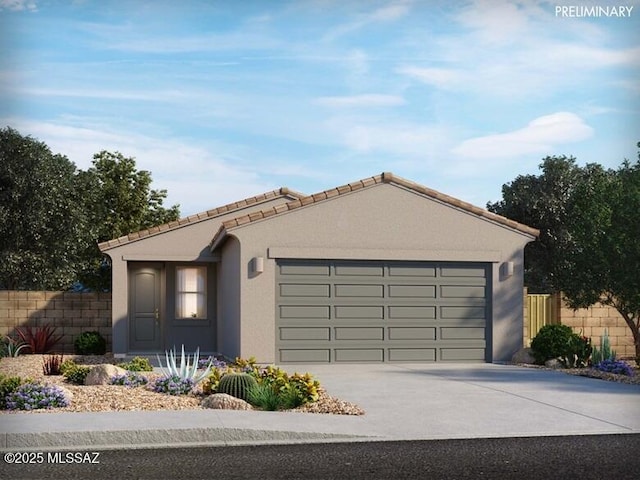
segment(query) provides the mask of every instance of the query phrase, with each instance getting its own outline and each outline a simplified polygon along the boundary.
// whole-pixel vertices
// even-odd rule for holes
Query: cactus
[[[247,401],[249,389],[257,384],[257,382],[255,378],[249,374],[245,373],[230,373],[225,375],[221,378],[217,388],[217,393],[224,393],[241,399]]]

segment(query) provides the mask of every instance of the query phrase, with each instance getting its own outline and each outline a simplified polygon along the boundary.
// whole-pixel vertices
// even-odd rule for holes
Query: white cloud
[[[330,30],[322,39],[326,41],[332,41],[340,37],[361,29],[371,24],[391,22],[399,19],[405,16],[409,13],[412,1],[403,0],[390,3],[371,12],[357,16],[353,21],[340,25]]]
[[[594,130],[589,126],[578,116],[569,112],[559,112],[533,119],[525,128],[506,133],[473,138],[463,142],[452,150],[455,154],[463,157],[477,159],[491,159],[512,158],[532,154],[543,154],[551,151],[558,145],[581,141],[592,136]]]
[[[31,0],[0,0],[0,11],[4,10],[15,11],[24,11],[26,10],[34,12],[37,11],[37,6],[35,1]]]
[[[402,105],[406,102],[402,97],[393,95],[373,94],[362,94],[364,95],[344,96],[338,96],[320,97],[314,100],[314,103],[324,106],[331,107],[385,107]]]
[[[461,86],[462,74],[458,71],[453,69],[439,68],[424,68],[407,66],[396,69],[398,73],[406,75],[415,78],[424,83],[432,85],[442,89],[447,89]]]

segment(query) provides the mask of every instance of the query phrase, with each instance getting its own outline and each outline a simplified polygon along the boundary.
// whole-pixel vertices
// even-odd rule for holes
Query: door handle
[[[155,317],[155,320],[158,321],[159,319],[159,312],[158,308],[156,308],[154,313]]]

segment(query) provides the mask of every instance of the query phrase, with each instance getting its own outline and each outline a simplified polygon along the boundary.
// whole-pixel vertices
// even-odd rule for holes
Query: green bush
[[[604,334],[600,339],[600,349],[594,346],[593,349],[591,361],[592,365],[597,365],[604,361],[615,361],[617,355],[615,351],[611,349],[611,347],[607,329],[605,329]]]
[[[147,372],[153,371],[153,367],[150,362],[147,358],[139,357],[135,357],[129,362],[125,362],[118,364],[118,366],[125,369],[129,371],[149,371]]]
[[[278,410],[282,404],[282,400],[278,392],[273,389],[271,385],[261,383],[263,384],[256,384],[249,388],[247,395],[247,400],[250,404],[263,410],[272,411]]]
[[[573,332],[571,328],[565,325],[545,325],[540,329],[538,333],[533,339],[531,343],[532,353],[536,363],[542,365],[548,360],[558,358],[567,354],[569,345]]]
[[[26,382],[26,380],[24,380],[20,377],[16,376],[5,376],[4,374],[0,374],[0,409],[4,410],[7,408],[6,404],[6,400],[8,396],[18,389],[19,386]]]
[[[560,358],[562,365],[567,368],[582,368],[587,366],[592,352],[591,340],[590,338],[581,336],[577,334],[573,333],[569,339],[566,352]]]
[[[75,353],[82,355],[104,355],[106,352],[106,341],[98,331],[87,331],[79,335],[74,342]]]
[[[63,375],[68,382],[73,383],[79,385],[84,385],[85,380],[91,368],[87,366],[78,365],[72,360],[66,360],[60,365],[60,370]]]

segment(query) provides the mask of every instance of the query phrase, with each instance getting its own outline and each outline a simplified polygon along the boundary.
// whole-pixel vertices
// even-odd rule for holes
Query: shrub
[[[55,333],[57,327],[52,327],[49,325],[39,327],[35,327],[28,326],[20,327],[16,327],[16,331],[22,340],[27,344],[29,349],[32,354],[42,354],[47,353],[60,341],[63,336],[62,334],[56,336]]]
[[[61,368],[61,372],[67,381],[79,385],[84,385],[85,380],[91,368],[87,366],[78,365],[72,360],[67,360],[62,363]]]
[[[171,395],[180,395],[187,394],[192,390],[195,385],[194,381],[189,378],[182,378],[176,375],[170,375],[158,379],[154,382],[153,391],[159,393],[163,393]]]
[[[568,341],[566,353],[559,358],[563,366],[569,368],[581,368],[587,366],[592,352],[591,339],[574,333],[573,332]]]
[[[74,341],[75,354],[86,355],[104,355],[106,352],[106,341],[98,331],[88,331],[80,334]]]
[[[118,364],[118,366],[125,369],[129,371],[149,371],[147,372],[153,371],[153,367],[150,362],[147,358],[139,357],[134,357],[130,362],[126,362]]]
[[[279,394],[273,389],[271,385],[265,384],[257,384],[257,383],[248,389],[247,396],[247,400],[250,404],[263,410],[272,411],[278,410],[282,404],[282,400]]]
[[[122,375],[116,375],[111,378],[110,384],[115,385],[120,385],[132,388],[146,385],[148,382],[147,378],[139,374],[134,371],[129,371]]]
[[[70,405],[63,392],[58,386],[49,386],[31,383],[27,383],[20,386],[6,397],[6,408],[10,410],[23,410],[50,409],[56,407],[64,407]]]
[[[631,366],[625,362],[620,360],[604,359],[594,366],[594,368],[600,371],[618,374],[629,376],[633,376],[634,372]]]
[[[217,393],[224,393],[246,401],[248,397],[248,390],[253,386],[257,385],[256,379],[251,375],[247,373],[228,373],[221,378],[217,388]]]
[[[43,371],[44,375],[61,375],[61,365],[63,362],[63,355],[51,355],[44,359],[43,360]]]
[[[531,348],[536,364],[544,364],[546,360],[557,358],[567,354],[567,349],[573,332],[571,328],[565,325],[545,325],[540,329],[538,333],[533,339],[531,343]]]
[[[592,356],[591,361],[592,365],[596,365],[605,360],[616,360],[616,352],[611,349],[608,333],[607,329],[605,329],[604,334],[600,339],[600,348],[594,347],[593,348]]]
[[[14,392],[19,386],[25,382],[21,377],[15,376],[6,376],[0,373],[0,409],[6,409],[6,397],[10,394]]]

